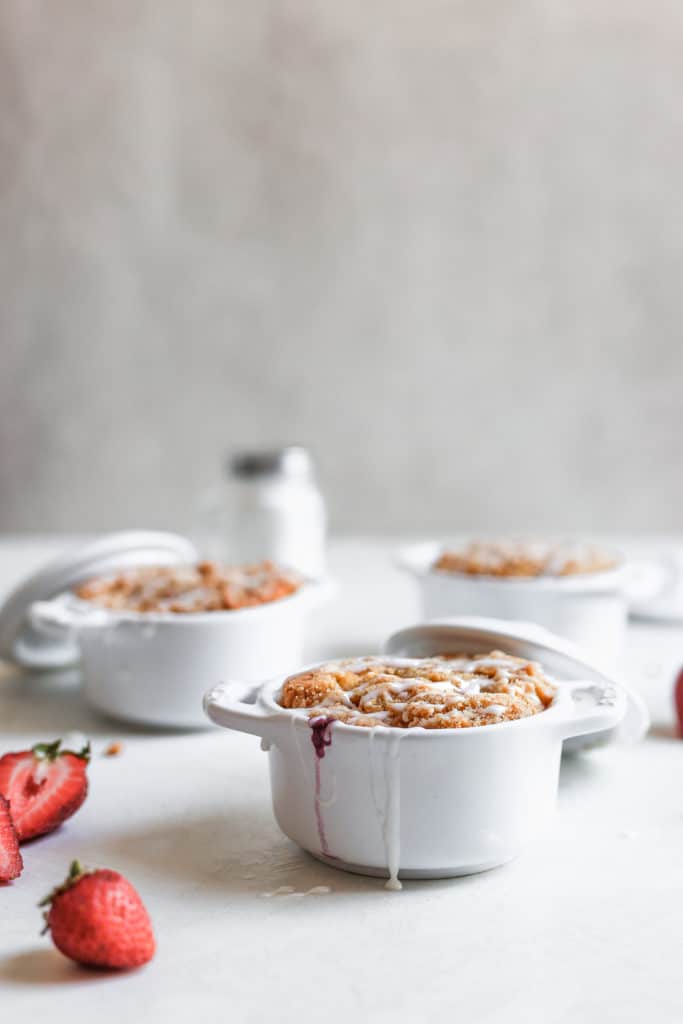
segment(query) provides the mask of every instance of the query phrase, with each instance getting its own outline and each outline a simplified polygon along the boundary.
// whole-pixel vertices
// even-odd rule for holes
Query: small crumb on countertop
[[[120,742],[111,742],[106,748],[103,753],[103,756],[112,757],[120,755],[122,751],[123,747]]]

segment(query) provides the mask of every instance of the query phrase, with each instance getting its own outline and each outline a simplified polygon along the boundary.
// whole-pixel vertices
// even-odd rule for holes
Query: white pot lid
[[[56,669],[77,663],[81,654],[75,642],[50,637],[35,630],[29,622],[28,613],[33,602],[48,600],[90,578],[113,573],[126,568],[147,565],[177,565],[197,562],[198,554],[191,541],[176,534],[152,531],[125,531],[108,534],[64,553],[17,586],[7,597],[0,609],[0,657],[27,668]]]
[[[472,645],[483,651],[501,649],[512,655],[539,661],[550,675],[560,680],[583,680],[610,684],[623,690],[628,698],[628,710],[622,722],[615,728],[565,741],[565,749],[574,750],[601,745],[615,741],[634,742],[644,737],[650,723],[649,714],[642,698],[620,680],[615,680],[610,669],[604,668],[591,659],[577,646],[536,624],[469,616],[460,616],[421,623],[401,630],[391,635],[385,645],[385,653],[401,657],[427,657],[439,654],[453,654],[474,649]]]

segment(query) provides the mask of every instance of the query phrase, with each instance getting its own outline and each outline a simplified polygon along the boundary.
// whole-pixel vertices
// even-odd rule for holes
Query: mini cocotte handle
[[[569,739],[612,728],[618,725],[625,716],[627,709],[627,693],[611,682],[577,681],[561,684],[568,692],[568,701],[567,712],[560,725],[561,739]]]
[[[277,713],[270,711],[259,702],[258,697],[262,683],[248,683],[237,681],[227,681],[216,686],[205,694],[203,702],[204,710],[209,719],[218,725],[261,737],[270,741],[274,736],[276,724],[281,718]]]
[[[69,593],[47,601],[36,601],[29,607],[29,619],[32,626],[39,631],[56,638],[72,635],[80,628],[92,626],[96,627],[106,624],[108,620],[107,612],[101,608],[89,607],[82,603],[77,603]]]

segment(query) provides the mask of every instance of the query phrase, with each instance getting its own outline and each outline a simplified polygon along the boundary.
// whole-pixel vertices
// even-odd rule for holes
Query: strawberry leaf
[[[38,903],[38,907],[42,907],[51,905],[55,898],[62,893],[66,891],[78,882],[84,876],[92,873],[92,869],[84,868],[78,860],[73,860],[70,866],[69,872],[65,880]],[[47,926],[42,933],[47,930]]]
[[[62,740],[58,739],[50,743],[41,743],[35,744],[32,748],[35,758],[40,761],[45,760],[52,762],[56,760],[58,756],[65,754],[71,754],[87,762],[90,760],[91,752],[91,746],[88,740],[80,750],[74,750],[66,748],[62,749],[61,746]]]

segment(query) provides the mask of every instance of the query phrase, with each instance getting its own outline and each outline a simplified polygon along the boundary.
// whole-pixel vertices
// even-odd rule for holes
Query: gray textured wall
[[[0,529],[93,529],[134,524],[190,526],[198,495],[215,481],[222,452],[227,446],[293,439],[316,448],[337,526],[360,528],[587,528],[674,527],[683,523],[681,293],[683,142],[683,6],[679,0],[544,0],[514,4],[498,0],[345,0],[196,0],[2,0],[0,10]]]

